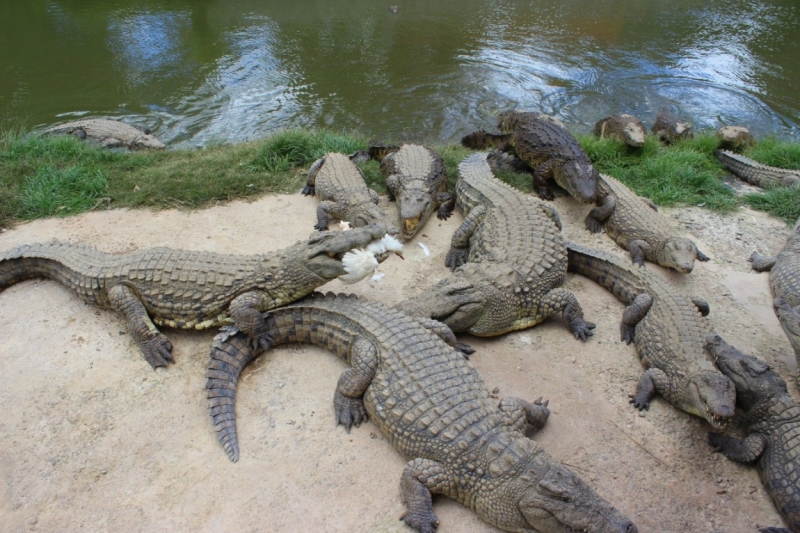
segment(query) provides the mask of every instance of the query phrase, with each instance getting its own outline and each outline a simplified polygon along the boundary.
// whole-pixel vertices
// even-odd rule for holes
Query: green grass
[[[63,216],[109,207],[158,208],[169,207],[198,208],[238,198],[253,198],[268,193],[296,192],[303,184],[308,167],[327,152],[350,153],[368,148],[367,138],[355,134],[330,131],[285,130],[259,141],[234,145],[216,143],[203,149],[153,152],[108,151],[70,137],[45,137],[18,130],[0,131],[0,226],[8,226],[16,221],[53,216]],[[616,176],[638,193],[666,206],[697,205],[721,212],[728,212],[743,204],[765,211],[792,223],[800,216],[800,189],[781,189],[738,197],[719,180],[725,172],[712,154],[718,143],[713,135],[703,134],[669,147],[662,146],[655,138],[649,138],[642,149],[633,149],[610,139],[599,140],[591,136],[577,136],[599,171]],[[745,153],[763,164],[800,169],[800,144],[766,138]],[[455,184],[459,162],[471,152],[457,144],[432,146],[443,156],[451,187]],[[359,164],[370,187],[381,193],[385,192],[384,180],[376,160]],[[530,175],[503,171],[498,177],[524,191],[532,192]]]

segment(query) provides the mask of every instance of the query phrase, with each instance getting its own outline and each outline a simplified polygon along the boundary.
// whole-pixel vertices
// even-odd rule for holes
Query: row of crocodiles
[[[622,340],[634,344],[645,369],[629,401],[641,411],[657,393],[677,408],[705,419],[717,430],[729,426],[738,397],[745,439],[709,432],[709,443],[735,461],[756,462],[762,481],[790,529],[766,528],[761,531],[800,531],[800,446],[800,411],[780,376],[762,361],[738,351],[712,332],[706,301],[685,294],[643,267],[645,260],[689,274],[696,260],[709,260],[692,241],[679,236],[651,202],[637,196],[615,179],[597,172],[573,136],[554,118],[532,113],[509,112],[500,116],[501,133],[474,132],[461,141],[468,147],[502,149],[473,154],[460,162],[455,194],[449,193],[441,156],[421,145],[379,146],[349,156],[332,152],[312,165],[303,193],[319,196],[316,230],[308,240],[267,255],[243,256],[155,248],[122,255],[107,255],[94,249],[57,242],[27,245],[0,253],[0,290],[27,279],[45,277],[69,287],[87,302],[119,311],[147,361],[155,368],[173,362],[172,345],[156,326],[199,329],[226,324],[211,347],[207,387],[209,410],[219,439],[232,462],[239,458],[235,419],[235,395],[240,372],[259,354],[280,344],[298,342],[323,346],[348,362],[334,393],[334,418],[348,430],[370,418],[398,451],[409,459],[400,481],[405,523],[423,533],[433,532],[439,524],[432,507],[432,494],[444,494],[472,508],[484,520],[506,531],[633,533],[634,524],[525,434],[542,427],[550,414],[546,402],[506,398],[496,405],[466,357],[474,350],[457,340],[454,333],[492,336],[533,326],[560,312],[573,336],[584,340],[594,332],[574,294],[562,286],[568,271],[580,274],[602,285],[626,305],[620,327]],[[445,263],[453,273],[424,292],[392,307],[352,296],[314,293],[315,288],[349,273],[342,259],[354,251],[372,249],[375,262],[385,260],[392,247],[379,246],[388,231],[410,240],[433,213],[445,220],[457,205],[465,218],[453,235]],[[544,200],[552,198],[547,179],[552,178],[579,202],[596,204],[585,220],[590,232],[604,231],[630,253],[632,261],[563,240],[558,212],[546,201],[523,193],[494,178],[493,169],[532,170],[535,189]],[[776,311],[796,351],[800,354],[800,278],[800,230],[796,227],[784,250],[775,259],[753,255],[754,268],[770,269]],[[379,158],[390,197],[398,203],[399,224],[387,219],[355,161]],[[598,135],[611,135],[629,128],[627,114],[599,121]],[[686,128],[662,113],[660,132],[685,135]],[[326,233],[329,217],[347,221],[355,229]],[[80,127],[85,137],[92,129],[90,119]]]

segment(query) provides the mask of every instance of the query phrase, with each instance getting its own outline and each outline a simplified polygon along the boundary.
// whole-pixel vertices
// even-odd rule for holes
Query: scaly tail
[[[87,247],[75,246],[64,244],[54,239],[51,243],[38,243],[22,246],[0,253],[0,291],[22,281],[35,278],[45,278],[52,279],[69,288],[76,290],[76,286],[80,285],[82,276],[76,267],[87,253],[92,254],[98,254],[94,250]]]

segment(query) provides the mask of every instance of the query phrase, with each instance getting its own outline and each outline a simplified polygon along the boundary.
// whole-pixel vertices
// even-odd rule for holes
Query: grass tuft
[[[753,146],[744,151],[744,155],[753,159],[765,165],[794,170],[800,170],[800,143],[793,143],[781,141],[774,137],[766,137]]]
[[[294,129],[279,132],[262,141],[257,153],[248,166],[248,170],[259,172],[280,172],[307,165],[322,157],[329,152],[337,152],[349,154],[367,147],[366,139],[347,133],[336,133],[329,130],[322,130],[310,131]]]
[[[745,195],[743,199],[745,203],[754,209],[766,212],[772,215],[782,219],[789,225],[793,225],[800,217],[800,188],[777,188],[761,193],[757,193]]]
[[[104,172],[80,166],[75,166],[64,169],[58,169],[51,166],[43,166],[38,169],[35,175],[27,179],[19,195],[19,216],[24,219],[33,219],[54,216],[65,216],[92,210],[101,202],[100,198],[107,194],[108,180]]]

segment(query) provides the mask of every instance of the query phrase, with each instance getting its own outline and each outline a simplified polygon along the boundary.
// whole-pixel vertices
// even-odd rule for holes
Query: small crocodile
[[[313,164],[308,173],[306,185],[302,191],[303,195],[316,195],[322,200],[317,208],[317,223],[314,228],[323,232],[328,229],[329,216],[349,223],[354,227],[361,227],[374,223],[382,224],[393,234],[398,232],[382,209],[378,206],[379,198],[375,191],[368,188],[362,172],[352,160],[358,153],[351,156],[338,153],[328,153]]]
[[[722,148],[732,150],[737,152],[754,145],[755,141],[754,137],[746,127],[738,126],[723,126],[716,131],[716,136],[719,141]]]
[[[408,314],[435,319],[445,323],[456,332],[466,331],[477,336],[493,336],[533,326],[562,311],[569,328],[576,338],[584,339],[593,334],[594,324],[585,321],[580,304],[570,291],[561,287],[566,276],[566,247],[560,232],[561,224],[557,213],[549,204],[514,189],[493,176],[491,166],[495,153],[477,153],[461,161],[456,188],[457,204],[466,217],[453,236],[445,264],[455,272],[422,293],[400,303],[395,307]]]
[[[707,342],[719,369],[735,383],[738,401],[744,412],[737,420],[742,423],[746,436],[742,439],[718,433],[708,433],[709,443],[732,460],[744,463],[755,463],[763,484],[789,528],[764,528],[759,531],[766,533],[791,532],[800,533],[800,446],[800,407],[788,392],[786,382],[762,360],[744,354],[724,341],[719,335],[709,334]]]
[[[316,288],[345,273],[342,262],[345,253],[355,248],[362,248],[385,234],[384,226],[372,225],[361,229],[327,234],[317,234],[288,248],[267,254],[243,256],[181,250],[159,247],[126,254],[107,254],[86,246],[73,245],[57,242],[25,245],[0,253],[0,292],[18,282],[37,277],[49,278],[74,291],[83,301],[120,312],[126,320],[129,332],[153,368],[173,362],[171,341],[157,329],[155,325],[186,329],[203,329],[232,321],[242,331],[255,338],[263,336],[265,326],[261,313],[305,296]]]
[[[800,362],[800,218],[796,223],[783,249],[775,256],[768,257],[754,252],[750,259],[753,270],[770,272],[770,286],[773,298],[773,307],[782,327],[792,346],[797,360]]]
[[[340,376],[333,400],[335,420],[347,429],[370,418],[398,452],[410,459],[401,475],[400,491],[407,510],[400,519],[417,531],[431,533],[440,525],[432,506],[432,494],[443,494],[473,509],[481,519],[506,531],[636,533],[636,526],[565,466],[547,454],[536,442],[525,437],[525,430],[542,428],[548,417],[547,403],[505,398],[497,405],[490,397],[480,376],[460,352],[452,347],[452,332],[433,321],[420,321],[376,303],[332,293],[313,296],[265,315],[270,344],[307,343],[328,349],[350,365]],[[210,411],[219,438],[232,460],[236,460],[234,396],[241,371],[256,355],[249,340],[232,330],[221,333],[212,346],[207,385]]]
[[[401,235],[404,240],[410,240],[430,217],[434,210],[437,210],[437,218],[444,220],[450,217],[455,203],[455,197],[447,191],[447,177],[443,161],[440,155],[426,147],[412,144],[407,144],[400,146],[388,146],[376,145],[369,148],[370,156],[381,161],[380,167],[385,179],[390,198],[397,201],[400,220]]]
[[[669,145],[680,139],[693,139],[693,134],[691,125],[687,123],[677,121],[676,117],[667,109],[662,109],[658,114],[651,130],[659,139],[662,142]]]
[[[624,185],[611,176],[601,174],[598,182],[597,207],[591,210],[585,221],[587,229],[595,234],[605,228],[606,233],[622,247],[630,252],[634,263],[644,267],[644,259],[667,268],[672,268],[683,273],[690,273],[693,269],[695,260],[708,261],[708,257],[698,250],[694,242],[689,239],[680,237],[668,222],[657,212],[657,208],[651,200],[639,197]]]
[[[740,154],[721,149],[715,151],[716,157],[727,170],[737,177],[750,184],[766,189],[778,187],[795,187],[800,185],[800,171],[769,166],[758,163],[752,159]]]
[[[609,137],[633,147],[642,147],[646,139],[647,135],[646,129],[642,122],[635,116],[628,114],[619,114],[604,118],[597,122],[594,129],[594,134],[600,138]]]
[[[118,121],[105,119],[84,119],[53,126],[45,130],[44,134],[59,135],[71,135],[81,139],[88,139],[98,143],[105,148],[127,147],[131,150],[144,149],[164,149],[165,145],[150,133],[149,129],[132,126]]]
[[[489,134],[483,131],[474,132],[462,138],[462,146],[473,149],[483,149],[494,146],[502,150],[513,148],[518,157],[534,168],[533,184],[542,199],[552,200],[554,195],[547,184],[547,178],[552,176],[558,185],[562,187],[573,197],[584,203],[592,203],[595,198],[598,173],[577,141],[559,121],[532,113],[511,111],[501,115],[499,125],[504,135]]]
[[[629,344],[634,341],[639,358],[646,369],[637,384],[635,394],[631,396],[631,403],[639,410],[647,409],[652,398],[658,393],[674,406],[688,413],[704,418],[715,427],[725,426],[734,414],[735,390],[732,381],[720,373],[704,355],[705,336],[711,330],[707,319],[703,318],[709,311],[708,303],[697,297],[689,299],[657,275],[632,265],[611,254],[568,243],[568,260],[569,270],[591,279],[607,289],[626,305],[621,325],[621,339]]]

